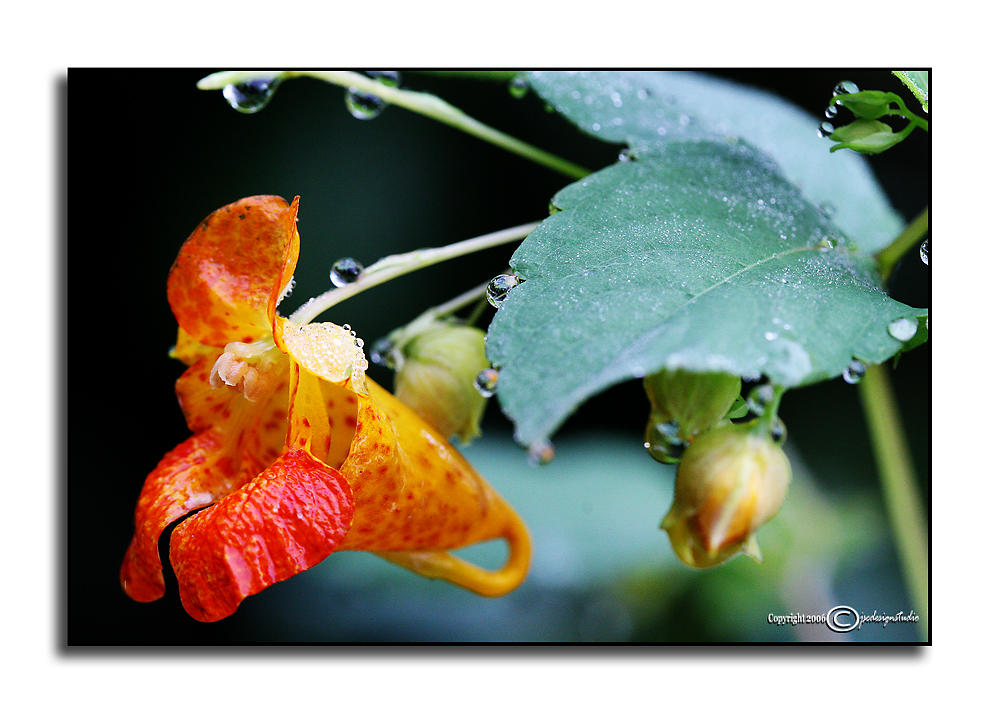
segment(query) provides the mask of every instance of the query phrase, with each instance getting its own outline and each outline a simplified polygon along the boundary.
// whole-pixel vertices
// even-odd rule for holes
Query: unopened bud
[[[645,435],[648,452],[657,460],[666,463],[675,463],[683,450],[695,435],[716,426],[729,415],[734,403],[739,400],[741,381],[740,377],[722,373],[696,373],[679,370],[662,370],[645,378],[643,382],[651,407]]]
[[[684,455],[678,468],[673,505],[660,527],[668,532],[675,553],[686,564],[699,568],[717,565],[740,551],[759,559],[759,552],[754,535],[759,528],[776,514],[785,498],[791,477],[791,468],[787,458],[766,431],[751,423],[726,425],[709,431],[697,437]]]
[[[829,135],[830,139],[838,143],[829,150],[833,151],[848,148],[860,153],[873,154],[880,153],[906,138],[904,133],[894,133],[890,126],[882,122],[872,119],[857,119],[849,124],[839,128]]]
[[[395,397],[409,406],[447,438],[457,435],[462,442],[467,442],[481,434],[479,425],[486,405],[486,399],[476,387],[476,376],[490,365],[485,355],[485,333],[478,328],[440,323],[421,332],[401,346],[403,361],[395,376]]]
[[[830,102],[846,107],[856,116],[863,119],[877,119],[890,112],[890,104],[895,96],[886,92],[875,90],[867,90],[854,93],[837,94]]]

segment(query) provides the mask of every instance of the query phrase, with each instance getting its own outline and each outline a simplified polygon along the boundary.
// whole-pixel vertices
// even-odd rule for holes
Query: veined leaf
[[[845,235],[782,176],[775,164],[746,144],[704,141],[667,144],[639,161],[620,162],[568,186],[552,199],[559,211],[544,221],[515,251],[510,264],[524,282],[511,290],[490,325],[486,354],[499,369],[498,395],[502,408],[516,424],[515,439],[526,445],[551,434],[580,403],[611,385],[665,368],[726,372],[753,379],[762,375],[790,387],[839,376],[853,358],[879,363],[899,352],[903,344],[888,333],[888,324],[902,317],[916,320],[927,312],[891,300],[882,290],[872,259],[853,248]]]
[[[928,112],[929,94],[929,74],[927,70],[916,70],[912,71],[893,71],[894,75],[907,86],[920,103],[923,110]]]
[[[901,231],[903,224],[885,196],[863,158],[845,151],[831,156],[828,145],[816,135],[821,115],[811,115],[782,99],[753,88],[694,73],[673,71],[593,72],[534,71],[523,75],[542,99],[585,132],[604,141],[628,144],[638,157],[660,153],[679,141],[738,137],[769,154],[814,205],[832,207],[834,222],[855,241],[860,251],[873,254],[885,246]]]

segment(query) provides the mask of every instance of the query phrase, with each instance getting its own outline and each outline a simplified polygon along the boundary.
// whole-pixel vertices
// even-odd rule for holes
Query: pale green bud
[[[687,450],[678,466],[673,505],[660,527],[668,532],[675,553],[685,564],[700,568],[716,565],[741,551],[759,560],[760,554],[753,534],[776,514],[785,498],[791,477],[791,469],[788,459],[766,431],[756,423],[721,426],[698,436]]]
[[[490,365],[485,355],[485,333],[479,328],[438,323],[409,339],[399,347],[404,359],[395,376],[395,396],[412,409],[446,438],[456,435],[464,443],[480,435],[480,422],[487,402],[475,385],[476,376]]]

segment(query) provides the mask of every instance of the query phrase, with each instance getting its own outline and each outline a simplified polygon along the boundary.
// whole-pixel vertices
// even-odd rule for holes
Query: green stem
[[[925,208],[902,232],[892,243],[876,255],[876,262],[883,281],[887,280],[897,262],[906,253],[926,235],[929,223],[929,208]]]
[[[386,102],[434,119],[577,180],[590,174],[589,170],[506,134],[470,117],[452,105],[434,95],[391,87],[371,78],[354,72],[338,71],[307,70],[278,72],[272,71],[230,71],[214,73],[197,82],[200,89],[220,89],[230,84],[236,84],[261,79],[309,77],[378,97]]]
[[[387,256],[365,269],[356,281],[342,287],[335,288],[309,300],[295,311],[289,318],[293,322],[308,323],[329,308],[373,287],[414,271],[457,257],[507,243],[522,239],[538,226],[540,222],[532,222],[436,248],[420,249],[406,253]],[[459,298],[467,296],[474,291],[470,291]]]
[[[928,600],[928,542],[925,524],[926,519],[921,503],[914,468],[908,451],[900,417],[885,365],[871,365],[859,385],[860,395],[874,451],[890,522],[903,570],[905,580],[917,613],[922,634],[927,638]]]
[[[470,79],[496,81],[501,82],[508,82],[516,77],[520,72],[517,70],[415,70],[419,74],[448,78]]]

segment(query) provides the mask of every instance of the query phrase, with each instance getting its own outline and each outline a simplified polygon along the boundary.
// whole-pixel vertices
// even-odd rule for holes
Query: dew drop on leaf
[[[497,370],[492,368],[487,368],[478,373],[475,379],[475,386],[478,392],[484,397],[489,398],[495,395],[496,391],[499,374]]]
[[[859,92],[860,90],[858,86],[855,82],[849,80],[845,80],[838,83],[833,90],[833,96],[836,96],[846,94],[854,94]]]
[[[508,85],[508,90],[512,97],[519,99],[523,98],[527,94],[529,87],[528,82],[522,78],[518,77],[511,80]]]
[[[831,120],[835,118],[838,114],[838,110],[836,106],[827,106],[824,112],[825,119]]]
[[[364,267],[360,262],[353,258],[349,257],[345,257],[336,261],[333,265],[330,271],[330,279],[334,286],[341,287],[356,281],[363,271]]]
[[[818,130],[818,136],[821,138],[825,138],[831,135],[835,130],[833,124],[827,121],[820,123]]]
[[[541,439],[531,444],[528,451],[529,462],[535,465],[543,465],[551,462],[555,456],[555,451],[553,446],[549,440],[545,439]]]
[[[917,322],[909,318],[902,318],[892,321],[888,326],[888,331],[891,336],[896,339],[905,342],[914,337],[918,328]]]
[[[864,363],[858,360],[852,360],[849,364],[843,371],[842,376],[845,382],[849,384],[857,384],[862,378],[866,371],[866,367]]]
[[[277,80],[255,80],[248,82],[228,85],[222,89],[223,97],[227,100],[231,107],[241,113],[250,114],[258,112],[266,106],[272,97],[278,84]]]
[[[519,284],[520,280],[515,275],[507,274],[501,274],[490,281],[486,289],[486,297],[490,304],[495,308],[499,308],[501,303],[504,301],[512,288]]]
[[[927,239],[926,239],[921,243],[919,251],[920,257],[922,261],[925,265],[929,265],[929,243]]]

